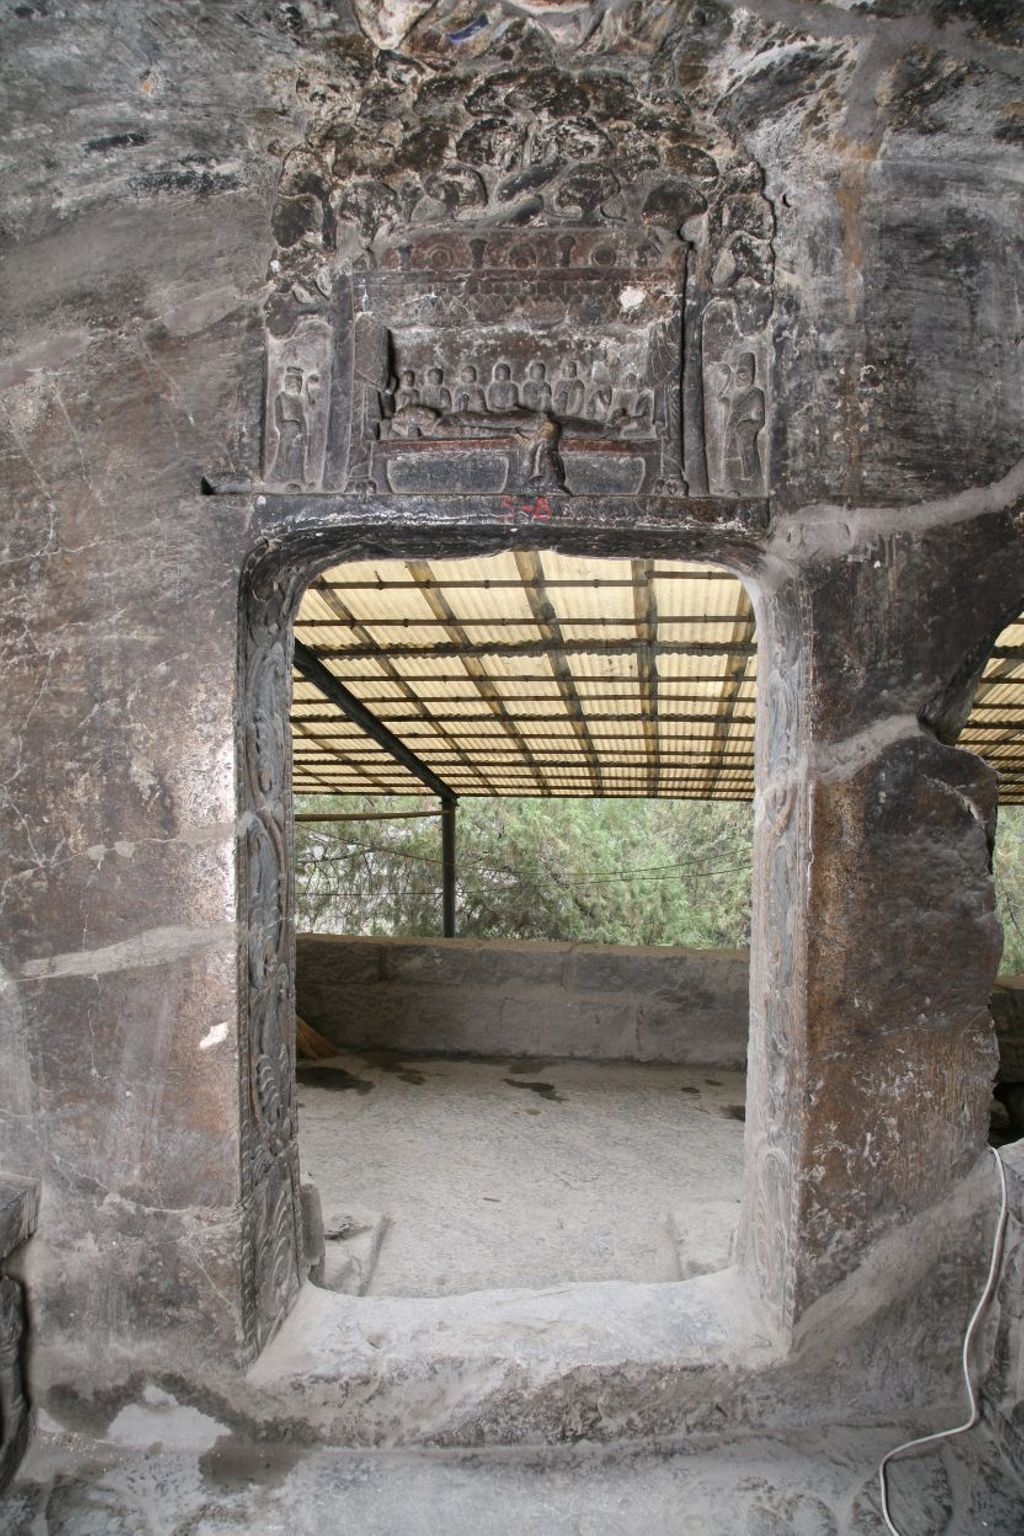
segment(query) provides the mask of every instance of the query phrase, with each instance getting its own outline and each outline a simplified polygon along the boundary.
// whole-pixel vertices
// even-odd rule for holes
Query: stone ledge
[[[550,1445],[569,1441],[673,1443],[705,1431],[756,1430],[772,1423],[813,1424],[823,1413],[841,1411],[847,1422],[915,1409],[946,1417],[960,1407],[959,1342],[980,1287],[992,1207],[992,1169],[987,1157],[940,1203],[870,1250],[858,1272],[821,1303],[814,1324],[790,1342],[774,1332],[736,1266],[671,1284],[581,1283],[539,1290],[497,1290],[437,1298],[352,1297],[304,1286],[290,1317],[241,1382],[210,1386],[257,1434],[296,1423],[312,1441],[335,1446],[411,1446]]]
[[[336,1046],[517,1057],[524,1055],[666,1062],[726,1068],[745,1065],[748,1031],[748,959],[745,951],[475,940],[369,939],[307,934],[297,938],[298,1012]]]
[[[768,1368],[780,1358],[767,1326],[758,1324],[738,1271],[732,1270],[673,1284],[583,1283],[542,1290],[487,1291],[442,1298],[362,1298],[332,1294],[307,1284],[278,1335],[247,1374],[248,1409],[263,1420],[301,1422],[316,1440],[335,1445],[403,1445],[538,1444],[591,1438],[603,1440],[654,1433],[711,1410],[716,1397],[731,1394],[730,1382]]]

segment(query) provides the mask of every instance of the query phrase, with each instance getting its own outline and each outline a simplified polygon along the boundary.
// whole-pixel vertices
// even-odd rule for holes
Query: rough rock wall
[[[239,568],[249,547],[247,504],[200,496],[201,475],[217,464],[257,469],[264,366],[263,306],[275,291],[273,215],[287,154],[304,141],[325,92],[372,122],[395,77],[443,81],[454,67],[615,65],[653,78],[667,125],[690,100],[760,164],[775,223],[771,446],[777,593],[790,557],[822,573],[799,601],[817,646],[801,695],[778,704],[824,721],[832,763],[802,772],[795,811],[781,780],[759,900],[776,933],[805,895],[809,827],[818,828],[813,877],[833,935],[874,918],[887,878],[865,890],[823,856],[855,826],[888,857],[887,830],[872,783],[892,773],[915,816],[921,782],[950,781],[923,810],[925,830],[961,812],[949,858],[921,833],[932,863],[899,888],[909,907],[942,888],[933,941],[939,953],[965,907],[982,937],[975,980],[956,1002],[957,1051],[982,1019],[996,948],[983,851],[992,788],[925,739],[890,747],[856,706],[867,699],[947,733],[994,625],[945,617],[953,582],[968,609],[990,603],[995,627],[1021,600],[1011,530],[968,499],[938,517],[932,552],[916,546],[912,503],[998,479],[1020,453],[1021,28],[1013,7],[914,2],[853,12],[774,0],[736,9],[716,4],[489,7],[486,27],[463,5],[221,5],[69,4],[58,11],[39,1],[6,10],[0,77],[5,165],[4,538],[3,1086],[0,1168],[44,1180],[40,1226],[25,1263],[36,1334],[35,1383],[74,1395],[124,1378],[145,1355],[197,1376],[208,1357],[252,1348],[245,1306],[237,986],[234,703]],[[809,1134],[767,1156],[758,1224],[769,1247],[794,1224],[819,1225],[813,1280],[792,1274],[784,1313],[827,1283],[864,1235],[856,1210],[819,1205],[810,1180],[793,1183],[787,1156],[813,1170],[815,1137],[835,1142],[827,1104]],[[817,1101],[820,1066],[892,1026],[852,1019],[860,990],[832,954],[833,985],[814,971],[814,1012],[843,1024],[812,1052],[754,1064],[767,1103]],[[877,1220],[892,1223],[949,1177],[943,1129]],[[988,1057],[978,1037],[953,1165],[969,1162]],[[921,656],[904,652],[902,681],[885,664],[923,612],[932,620]],[[878,1163],[869,1144],[841,1174],[854,1189]],[[841,750],[849,730],[863,730],[863,772]],[[897,509],[871,522],[846,515],[864,500]],[[850,596],[853,569],[862,622],[826,589]],[[358,79],[345,63],[354,53],[370,62]],[[792,831],[792,858],[770,851]],[[789,675],[784,635],[776,671]]]

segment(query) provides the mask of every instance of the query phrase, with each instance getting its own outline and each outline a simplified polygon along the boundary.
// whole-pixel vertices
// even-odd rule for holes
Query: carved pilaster
[[[30,1428],[30,1415],[25,1376],[25,1354],[27,1339],[27,1317],[23,1285],[6,1271],[7,1261],[35,1230],[38,1218],[39,1188],[34,1182],[0,1176],[0,1492],[9,1483],[25,1450]]]
[[[244,1002],[241,1044],[242,1192],[245,1227],[245,1328],[250,1348],[261,1349],[287,1313],[302,1275],[302,1235],[294,1095],[294,981],[293,876],[290,853],[290,754],[287,730],[291,691],[288,631],[296,582],[256,582],[245,590],[239,678],[243,702],[239,746],[242,785],[240,896],[246,939],[242,982]]]

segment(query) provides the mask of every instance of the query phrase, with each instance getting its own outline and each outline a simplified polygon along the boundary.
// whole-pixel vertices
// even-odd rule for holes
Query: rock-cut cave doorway
[[[291,718],[296,864],[299,1149],[303,1172],[320,1190],[326,1238],[325,1284],[361,1294],[430,1295],[598,1280],[671,1281],[727,1263],[742,1182],[756,649],[752,605],[740,582],[722,569],[677,561],[596,559],[519,549],[480,559],[354,562],[326,569],[307,588],[294,623],[297,660]],[[452,879],[458,938],[437,939],[445,893],[444,804],[458,830]],[[387,750],[393,732],[406,753]]]
[[[674,946],[636,947],[631,955],[556,943],[489,947],[478,941],[360,941],[299,935],[296,969],[293,790],[336,797],[365,787],[368,766],[381,792],[404,788],[382,771],[388,754],[336,712],[310,710],[309,667],[291,673],[292,641],[411,740],[460,795],[522,791],[527,773],[550,799],[580,786],[640,801],[652,782],[665,801],[703,791],[752,799],[756,645],[752,600],[720,555],[679,536],[618,533],[483,528],[370,535],[364,528],[300,535],[260,552],[247,575],[244,632],[243,812],[248,830],[242,882],[247,948],[246,1114],[256,1229],[250,1256],[258,1342],[270,1337],[311,1268],[314,1280],[351,1293],[437,1295],[511,1285],[680,1279],[728,1263],[743,1190],[747,955],[690,956]],[[426,1179],[436,1193],[392,1278],[373,1285],[382,1246],[401,1254],[400,1228],[414,1229],[415,1179]],[[296,980],[309,1025],[339,1052],[295,1067]],[[407,1185],[403,1210],[389,1211],[378,1170],[390,1156],[395,1188]],[[399,584],[416,588],[414,613],[381,610]],[[320,1207],[300,1180],[299,1155],[319,1189]],[[448,1253],[423,1262],[446,1222]],[[637,1245],[631,1224],[640,1211],[650,1239]],[[289,752],[288,710],[297,729]]]

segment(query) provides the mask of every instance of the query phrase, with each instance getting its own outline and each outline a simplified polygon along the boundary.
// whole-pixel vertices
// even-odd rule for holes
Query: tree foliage
[[[749,805],[712,801],[465,799],[458,807],[458,932],[468,937],[741,948],[749,943],[752,809]],[[298,920],[301,930],[374,936],[427,936],[440,932],[440,825],[435,819],[297,825]],[[998,914],[1004,930],[1003,972],[1024,972],[1024,807],[1004,807],[1000,812],[994,859]],[[407,798],[348,797],[343,800],[309,797],[298,810],[407,811],[417,803]]]
[[[994,869],[998,916],[1003,926],[1004,946],[1000,969],[1003,974],[1024,972],[1024,806],[1008,806],[1000,808],[994,854]]]
[[[751,806],[724,802],[633,800],[548,800],[542,799],[463,799],[458,808],[457,932],[466,937],[582,941],[631,944],[742,947],[749,941]],[[298,918],[303,930],[381,936],[431,935],[440,931],[440,825],[437,819],[297,824]],[[298,809],[360,811],[409,810],[411,801],[349,797],[342,801],[305,798]]]

